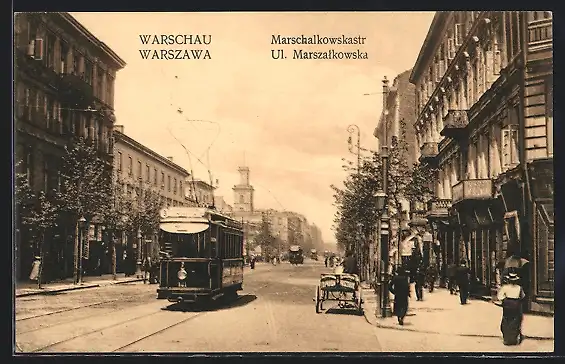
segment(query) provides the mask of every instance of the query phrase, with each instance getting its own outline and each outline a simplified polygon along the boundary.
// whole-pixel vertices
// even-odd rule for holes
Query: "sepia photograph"
[[[554,353],[555,282],[553,136],[553,13],[548,11],[304,12],[18,12],[13,14],[12,259],[13,299],[12,355],[18,356],[51,353],[104,354],[149,353],[421,353]]]

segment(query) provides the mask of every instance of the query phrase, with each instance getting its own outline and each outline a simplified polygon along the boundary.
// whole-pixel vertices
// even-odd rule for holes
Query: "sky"
[[[372,135],[382,107],[382,79],[386,75],[390,81],[397,75],[413,67],[433,17],[434,12],[377,13],[373,12],[303,13],[70,13],[92,33],[116,52],[128,65],[117,73],[115,88],[116,125],[123,125],[126,134],[165,157],[169,156],[199,179],[219,181],[216,195],[223,196],[229,204],[233,203],[233,185],[239,183],[238,167],[245,164],[250,170],[251,183],[255,189],[255,207],[295,211],[320,227],[325,243],[335,242],[332,227],[335,210],[331,184],[340,185],[347,174],[342,169],[342,158],[356,159],[348,150],[348,125],[357,124],[361,130],[361,145],[374,148],[377,142]],[[366,37],[363,45],[271,45],[272,35],[295,36]],[[143,45],[139,35],[159,35],[164,34],[211,35],[210,45]],[[319,51],[367,52],[367,59],[347,60],[318,60],[292,59],[294,50]],[[211,59],[143,59],[139,50],[162,50],[209,50]],[[273,59],[271,50],[284,49],[286,59]]]

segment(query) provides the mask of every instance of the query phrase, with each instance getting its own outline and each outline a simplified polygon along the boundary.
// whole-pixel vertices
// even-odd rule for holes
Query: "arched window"
[[[242,193],[239,197],[239,201],[240,203],[244,203],[244,197]]]

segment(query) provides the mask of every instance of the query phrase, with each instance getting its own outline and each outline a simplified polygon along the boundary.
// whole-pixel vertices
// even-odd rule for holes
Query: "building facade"
[[[496,265],[514,252],[529,261],[524,270],[523,284],[527,295],[527,309],[553,312],[554,276],[553,208],[552,31],[552,21],[550,12],[478,11],[457,11],[453,12],[438,12],[434,18],[409,80],[416,86],[416,120],[415,127],[420,160],[428,167],[437,168],[435,198],[429,203],[427,215],[434,237],[438,240],[443,264],[464,259],[470,263],[473,279],[473,294],[488,296],[494,293],[500,282]]]
[[[254,213],[254,189],[250,182],[250,172],[249,167],[243,166],[238,168],[238,172],[240,173],[240,182],[233,187],[234,195],[234,201],[233,205],[234,211],[238,211]]]
[[[112,50],[92,34],[68,13],[17,13],[14,18],[15,78],[14,108],[15,124],[15,158],[18,173],[25,173],[32,189],[48,192],[55,190],[60,191],[61,185],[60,167],[65,145],[81,136],[97,146],[100,157],[107,162],[108,169],[107,173],[111,173],[112,157],[112,128],[115,121],[114,112],[114,88],[116,73],[125,66],[125,62]],[[61,223],[46,239],[44,247],[44,271],[48,279],[72,277],[74,256],[74,226],[68,226],[61,215]],[[16,233],[16,274],[18,279],[26,279],[34,255],[38,255],[38,247],[18,227]],[[88,236],[96,240],[102,240],[100,226],[91,226],[95,231]]]
[[[133,199],[148,190],[152,190],[161,196],[163,207],[180,206],[191,206],[190,202],[185,195],[186,181],[189,176],[189,172],[173,162],[171,157],[166,158],[148,148],[124,133],[124,127],[120,125],[114,128],[114,169],[115,181],[127,197]],[[133,233],[127,234],[123,233],[121,243],[117,247],[118,270],[122,271],[123,252],[126,251],[127,255],[139,257],[140,255],[151,256],[154,260],[158,255],[159,248],[156,234],[144,237],[142,245]]]
[[[197,205],[204,206],[215,206],[215,202],[214,191],[217,189],[211,184],[199,179],[188,178],[185,182],[186,186],[186,197],[192,202]]]

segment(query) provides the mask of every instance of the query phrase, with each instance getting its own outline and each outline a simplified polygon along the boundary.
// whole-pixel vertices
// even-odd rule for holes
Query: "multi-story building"
[[[220,212],[225,214],[229,216],[231,216],[233,212],[233,207],[226,202],[224,197],[222,196],[215,196],[214,199],[215,200],[214,204],[216,209]]]
[[[418,160],[415,131],[412,126],[416,117],[415,102],[415,86],[409,81],[411,70],[407,70],[396,76],[393,81],[390,88],[385,76],[383,91],[387,95],[386,100],[383,96],[383,110],[380,117],[379,122],[375,130],[374,135],[377,139],[377,146],[379,151],[386,139],[386,145],[390,148],[392,145],[393,138],[400,138],[404,132],[404,135],[407,146],[406,157],[407,164],[411,169]],[[391,233],[392,258],[395,264],[400,264],[402,250],[400,247],[400,243],[407,234],[407,225],[411,211],[410,200],[401,197],[400,202],[400,211],[394,210],[396,217],[390,221]],[[374,246],[370,246],[367,252],[368,256],[373,256],[373,252]],[[385,134],[385,121],[386,123],[386,137]]]
[[[417,116],[415,127],[422,162],[438,168],[435,199],[430,201],[428,216],[434,235],[440,242],[443,263],[465,259],[470,262],[475,294],[491,295],[499,283],[496,264],[514,252],[531,262],[524,267],[524,284],[529,308],[536,311],[553,311],[554,281],[553,193],[552,34],[552,21],[550,12],[480,11],[437,12],[434,18],[409,80],[416,86]]]
[[[238,172],[240,173],[240,182],[232,188],[234,192],[234,211],[239,211],[253,213],[254,211],[254,206],[253,202],[254,198],[254,189],[250,182],[250,172],[249,167],[243,166],[238,168]]]
[[[109,174],[111,170],[112,158],[111,134],[114,121],[114,88],[116,73],[125,66],[125,62],[105,44],[98,39],[68,13],[17,13],[14,19],[15,47],[15,155],[18,173],[26,173],[31,188],[44,191],[61,190],[60,170],[64,147],[76,137],[84,137],[98,147],[100,157],[107,162]],[[47,237],[44,244],[45,256],[45,271],[52,278],[61,278],[71,276],[73,271],[74,249],[74,227],[61,222],[53,234]],[[29,267],[38,248],[23,233],[16,238],[16,256],[17,278],[25,278],[29,273]],[[96,237],[102,234],[91,234]]]
[[[185,195],[186,181],[189,176],[189,172],[174,162],[172,157],[165,158],[124,133],[124,127],[120,125],[114,127],[114,165],[115,181],[122,187],[125,194],[131,198],[141,195],[145,190],[151,189],[162,197],[163,207],[178,206],[189,206],[190,202]],[[129,253],[139,255],[141,250],[137,243],[136,236],[123,234],[122,245],[117,248],[117,258],[122,257],[121,253],[125,249],[129,249]],[[151,256],[157,255],[159,247],[155,236],[145,237],[145,251]]]
[[[186,192],[186,197],[194,203],[201,206],[211,206],[215,205],[215,201],[214,192],[216,189],[216,187],[200,179],[196,179],[188,178],[185,183],[187,187]]]

